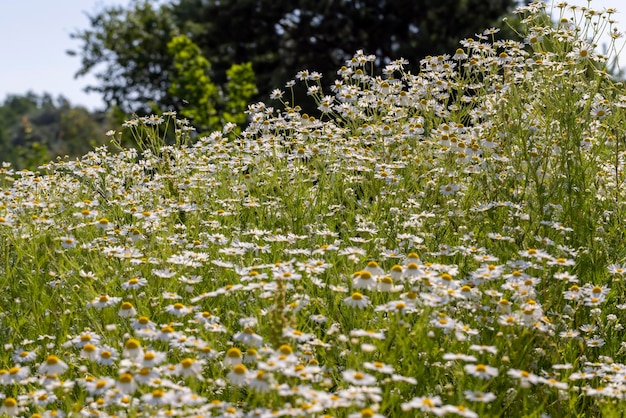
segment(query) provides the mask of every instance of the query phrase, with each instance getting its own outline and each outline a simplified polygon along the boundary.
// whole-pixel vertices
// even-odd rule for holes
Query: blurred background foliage
[[[322,86],[327,90],[337,71],[357,50],[376,55],[380,65],[401,57],[408,60],[415,71],[424,56],[454,53],[462,38],[471,37],[489,27],[500,27],[499,38],[516,37],[502,21],[518,4],[516,0],[185,0],[162,1],[133,0],[126,6],[108,6],[89,16],[90,27],[70,35],[80,45],[68,54],[81,57],[81,65],[76,77],[94,73],[97,83],[86,88],[101,95],[107,108],[91,112],[79,106],[74,107],[65,99],[33,94],[6,97],[0,108],[0,159],[11,162],[15,168],[33,168],[57,156],[78,156],[107,141],[106,130],[118,128],[125,118],[173,109],[197,127],[200,133],[216,129],[228,121],[245,126],[247,105],[255,101],[268,101],[272,89],[281,89],[301,70],[317,71],[323,75]],[[294,100],[307,111],[306,92],[301,91]],[[509,24],[516,21],[510,15]]]

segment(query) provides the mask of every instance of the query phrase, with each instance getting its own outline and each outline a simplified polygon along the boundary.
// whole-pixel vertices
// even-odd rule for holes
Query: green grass
[[[230,129],[197,138],[191,126],[171,113],[126,122],[140,149],[99,148],[77,160],[58,160],[31,172],[4,167],[0,173],[0,388],[3,414],[22,416],[201,416],[248,417],[293,416],[382,417],[429,415],[554,417],[622,416],[626,372],[626,343],[622,338],[625,301],[624,188],[626,90],[604,71],[611,58],[585,49],[595,21],[604,22],[611,12],[577,14],[578,33],[561,21],[557,28],[543,27],[542,6],[535,4],[518,10],[528,28],[521,41],[463,40],[456,55],[424,58],[419,74],[407,73],[403,59],[377,70],[373,57],[359,53],[339,71],[333,92],[311,91],[321,113],[310,117],[276,91],[276,107],[260,103],[249,106],[250,125],[239,135]],[[295,77],[306,86],[321,85],[312,72]],[[174,127],[175,145],[166,145],[161,133]],[[121,133],[111,132],[114,146]]]

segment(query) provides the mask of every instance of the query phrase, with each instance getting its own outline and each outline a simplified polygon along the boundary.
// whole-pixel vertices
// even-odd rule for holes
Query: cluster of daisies
[[[602,70],[610,57],[596,53],[578,28],[611,27],[613,10],[573,9],[577,17],[546,26],[543,3],[533,3],[517,9],[528,36],[517,41],[497,39],[493,29],[464,40],[455,54],[424,58],[415,71],[404,58],[387,64],[375,75],[376,57],[358,50],[327,89],[316,71],[301,70],[287,88],[305,87],[318,114],[307,115],[278,89],[271,94],[280,108],[257,102],[249,107],[249,126],[239,135],[231,124],[206,136],[196,134],[190,122],[172,112],[129,120],[123,126],[140,139],[141,149],[97,149],[77,160],[60,159],[35,171],[15,171],[5,164],[0,172],[0,345],[0,416],[46,417],[85,416],[351,417],[436,416],[545,416],[596,415],[618,411],[626,393],[626,341],[622,341],[626,250],[622,241],[625,148],[622,138],[626,92]],[[177,146],[159,138],[159,127],[172,121]],[[108,132],[116,141],[122,133]]]

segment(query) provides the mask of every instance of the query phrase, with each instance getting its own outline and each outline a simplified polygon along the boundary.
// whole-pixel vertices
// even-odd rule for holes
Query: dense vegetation
[[[353,0],[345,1],[323,0],[242,0],[235,1],[201,0],[183,0],[162,2],[158,5],[146,0],[135,0],[128,8],[116,6],[107,7],[92,15],[90,28],[72,34],[82,44],[74,53],[81,57],[82,67],[78,74],[94,73],[99,83],[89,88],[102,94],[107,104],[117,106],[127,113],[146,111],[146,103],[155,103],[159,109],[184,110],[186,101],[195,106],[193,98],[170,89],[177,65],[167,46],[175,36],[185,35],[198,47],[199,51],[211,64],[210,76],[217,86],[225,86],[228,81],[228,70],[234,64],[251,63],[262,100],[267,100],[273,88],[282,88],[296,72],[304,69],[319,72],[330,82],[336,75],[336,70],[360,48],[369,54],[376,54],[379,63],[386,64],[400,56],[414,61],[415,65],[425,55],[437,55],[456,49],[459,40],[489,27],[502,25],[500,19],[512,10],[516,3],[512,0],[467,0],[461,2],[457,0]]]
[[[306,114],[291,100],[292,90],[273,90],[273,102],[248,105],[249,126],[240,133],[233,122],[197,139],[189,121],[172,112],[130,119],[108,134],[113,147],[102,146],[82,156],[39,166],[37,173],[4,167],[0,173],[0,346],[0,412],[12,416],[186,416],[265,417],[286,416],[372,418],[405,416],[618,417],[624,409],[626,354],[624,331],[626,252],[624,238],[626,89],[604,71],[612,58],[594,51],[590,44],[601,31],[610,30],[613,11],[575,10],[575,19],[546,25],[543,3],[533,3],[517,10],[525,27],[520,39],[495,41],[492,28],[462,41],[458,50],[420,60],[420,72],[409,72],[406,60],[398,58],[379,68],[376,56],[359,51],[341,67],[328,91],[314,71],[300,70],[292,88],[304,87],[321,116]],[[124,135],[132,135],[140,148],[121,147]],[[163,139],[173,131],[174,142]]]

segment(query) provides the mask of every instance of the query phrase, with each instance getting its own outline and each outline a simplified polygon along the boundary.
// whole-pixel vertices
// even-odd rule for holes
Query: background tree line
[[[211,130],[226,122],[244,125],[246,104],[259,100],[268,101],[271,90],[281,88],[301,70],[317,71],[323,75],[323,86],[334,81],[336,71],[359,49],[377,56],[381,64],[401,57],[408,59],[415,69],[423,56],[455,52],[460,40],[490,27],[503,28],[502,37],[513,37],[501,21],[517,4],[516,0],[175,0],[166,1],[134,0],[127,6],[108,6],[89,16],[90,27],[70,35],[81,44],[77,49],[67,53],[80,57],[81,67],[76,76],[94,73],[98,83],[86,89],[102,95],[107,107],[106,112],[86,113],[85,118],[93,117],[93,124],[85,124],[84,130],[97,129],[106,121],[115,123],[134,114],[142,115],[165,110],[175,110],[202,130]],[[8,98],[4,105],[13,108],[7,117],[0,120],[0,130],[5,129],[5,137],[0,137],[0,155],[13,157],[38,142],[24,132],[19,134],[25,116],[33,128],[38,127],[36,114],[50,112],[52,104],[58,111],[57,123],[61,123],[60,115],[74,109],[76,119],[82,111],[62,103],[27,95],[16,102],[16,98]],[[53,139],[54,134],[41,135],[41,144],[51,156],[65,152],[76,155],[85,151],[78,144],[81,140]],[[102,132],[84,132],[85,146],[93,138],[101,138]],[[5,152],[6,145],[22,151]],[[17,104],[21,99],[30,105],[21,107]]]

